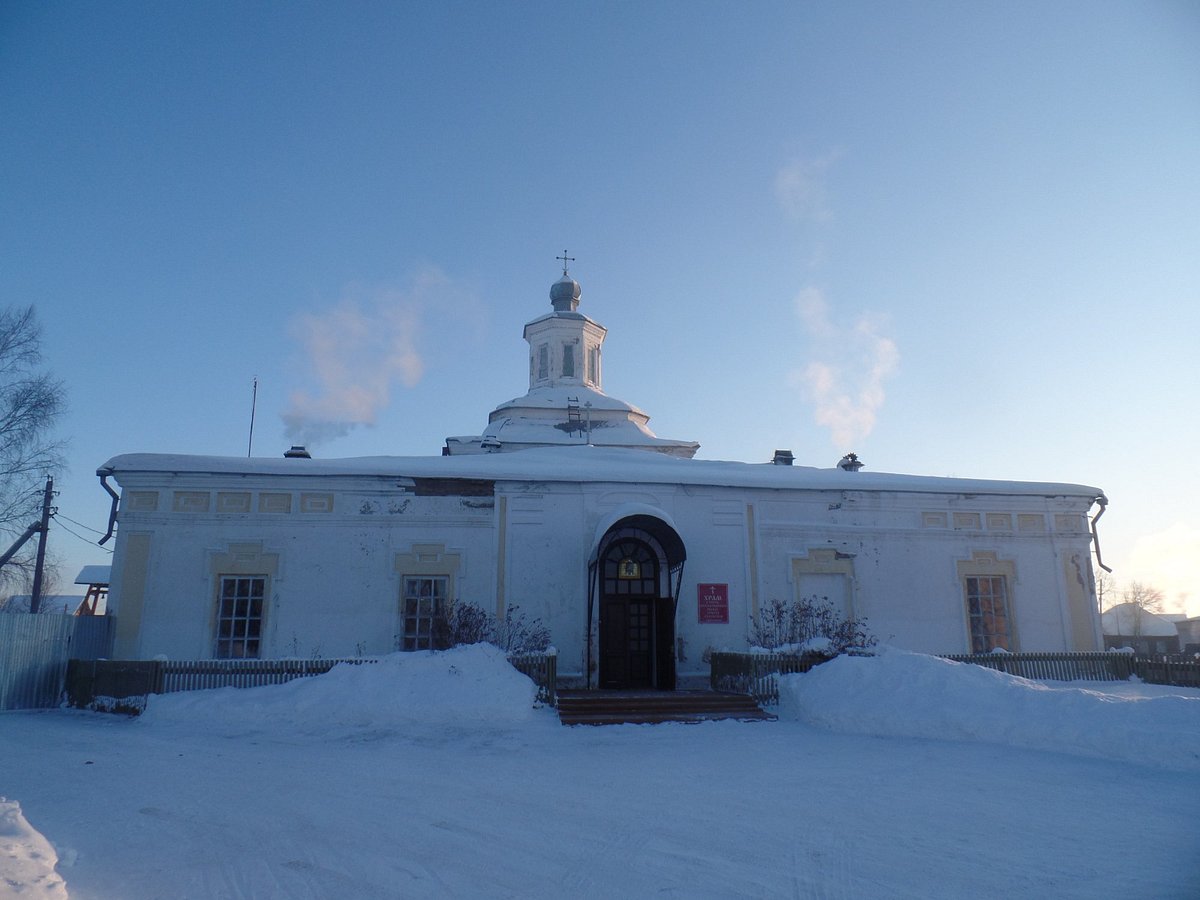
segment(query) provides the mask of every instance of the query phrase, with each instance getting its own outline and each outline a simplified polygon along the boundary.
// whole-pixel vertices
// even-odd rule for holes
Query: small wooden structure
[[[89,565],[82,568],[74,583],[78,585],[87,585],[87,590],[83,601],[76,610],[74,614],[78,616],[105,615],[107,598],[111,574],[111,566],[99,565]]]

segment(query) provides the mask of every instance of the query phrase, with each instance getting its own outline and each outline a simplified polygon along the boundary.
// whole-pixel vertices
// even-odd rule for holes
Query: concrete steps
[[[708,720],[733,719],[744,721],[770,721],[776,718],[763,711],[749,695],[719,693],[708,691],[635,691],[559,690],[558,695],[558,711],[563,725],[648,724],[666,722],[694,723]]]

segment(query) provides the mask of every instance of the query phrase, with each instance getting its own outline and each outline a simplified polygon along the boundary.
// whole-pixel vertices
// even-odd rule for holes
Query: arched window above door
[[[623,537],[610,542],[604,554],[602,567],[603,593],[607,595],[658,596],[660,589],[660,559],[647,542],[634,537]]]

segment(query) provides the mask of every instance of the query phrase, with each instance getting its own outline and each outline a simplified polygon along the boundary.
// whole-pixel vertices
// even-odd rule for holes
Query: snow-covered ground
[[[891,650],[873,658],[840,658],[807,674],[784,678],[779,722],[563,728],[550,709],[533,709],[533,687],[488,647],[406,655],[276,687],[157,696],[141,719],[64,710],[0,715],[0,896],[97,898],[681,897],[817,897],[1200,898],[1200,691],[1133,684],[1034,683],[973,667]]]

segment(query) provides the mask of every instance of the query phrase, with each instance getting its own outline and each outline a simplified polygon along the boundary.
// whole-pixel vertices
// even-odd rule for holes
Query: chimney
[[[794,459],[792,451],[785,449],[776,449],[772,463],[775,465],[784,465],[789,466],[793,465]]]
[[[856,453],[851,452],[842,457],[837,464],[837,468],[850,472],[856,472],[863,467],[863,463],[859,459]]]
[[[294,445],[283,454],[284,458],[295,459],[311,459],[311,455],[304,446]]]

